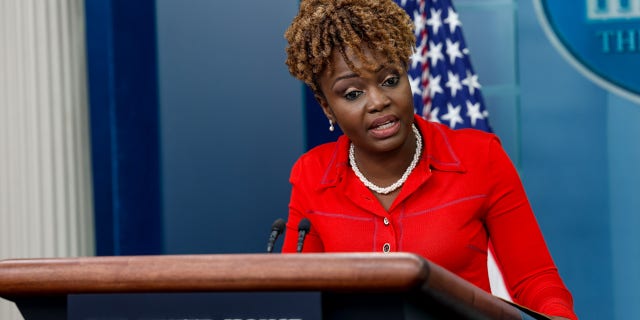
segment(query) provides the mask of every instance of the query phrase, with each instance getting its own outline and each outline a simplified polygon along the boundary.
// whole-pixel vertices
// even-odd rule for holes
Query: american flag
[[[415,112],[428,120],[443,123],[454,129],[465,128],[473,128],[490,132],[492,131],[488,121],[488,113],[480,90],[481,86],[470,62],[469,53],[464,40],[460,19],[450,0],[395,0],[412,18],[415,26],[416,44],[416,49],[411,58],[409,74],[414,100]]]

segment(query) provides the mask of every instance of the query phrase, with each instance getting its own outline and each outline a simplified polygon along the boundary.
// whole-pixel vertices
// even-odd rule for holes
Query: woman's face
[[[413,99],[407,73],[404,66],[391,64],[385,59],[381,59],[368,50],[364,51],[367,59],[376,65],[375,71],[371,72],[361,67],[362,63],[350,49],[345,52],[347,56],[360,71],[359,74],[350,69],[339,52],[335,49],[331,61],[334,72],[330,74],[325,70],[321,75],[318,82],[324,96],[319,98],[320,103],[327,117],[338,124],[360,152],[371,152],[375,153],[393,151],[404,146],[408,135],[412,134],[411,127],[414,112]]]

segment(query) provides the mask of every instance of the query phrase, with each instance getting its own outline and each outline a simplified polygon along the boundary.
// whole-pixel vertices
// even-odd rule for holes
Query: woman
[[[514,302],[549,315],[576,319],[570,293],[565,287],[549,254],[516,171],[494,134],[467,129],[454,131],[440,124],[428,122],[415,115],[407,71],[409,59],[415,44],[411,20],[402,9],[389,0],[303,0],[298,14],[285,34],[289,44],[287,62],[290,73],[311,87],[328,120],[330,131],[338,124],[344,133],[337,141],[319,146],[304,154],[294,165],[290,179],[293,186],[283,252],[296,252],[298,223],[304,218],[309,219],[312,226],[304,245],[304,252],[414,252],[444,267],[483,289],[490,291],[487,269],[487,248],[490,239]]]

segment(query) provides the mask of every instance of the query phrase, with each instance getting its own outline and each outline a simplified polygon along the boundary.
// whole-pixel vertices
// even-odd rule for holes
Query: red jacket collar
[[[466,171],[451,142],[452,134],[453,130],[441,124],[427,121],[415,114],[414,120],[425,142],[423,148],[423,153],[415,171],[421,170],[423,174],[430,175],[431,170],[465,173]],[[334,186],[343,180],[346,170],[350,169],[348,162],[348,152],[350,141],[346,135],[342,135],[337,140],[333,154],[330,161],[327,166],[319,186],[320,189]]]

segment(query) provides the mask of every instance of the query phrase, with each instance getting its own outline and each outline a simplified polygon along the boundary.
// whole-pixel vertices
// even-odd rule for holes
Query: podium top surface
[[[226,254],[192,255],[126,256],[0,260],[0,296],[11,300],[23,298],[62,296],[73,294],[110,293],[182,292],[299,291],[343,292],[354,293],[383,293],[406,292],[429,297],[453,309],[465,310],[469,314],[492,319],[521,319],[520,312],[510,305],[437,265],[417,255],[409,253],[319,253],[315,254]]]
[[[210,291],[303,291],[310,290],[333,291],[404,291],[421,286],[428,279],[430,270],[428,262],[416,255],[405,253],[382,254],[378,253],[330,254],[231,254],[197,255],[123,256],[0,260],[0,296],[127,292],[187,292]]]

